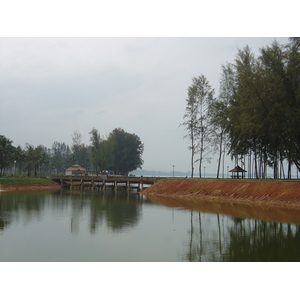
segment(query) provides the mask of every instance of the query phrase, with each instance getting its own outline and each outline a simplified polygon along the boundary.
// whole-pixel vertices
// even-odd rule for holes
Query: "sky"
[[[113,1],[95,9],[90,9],[94,1],[87,0],[84,7],[77,2],[70,8],[67,1],[52,1],[45,14],[36,14],[44,9],[38,2],[30,0],[25,4],[21,1],[11,1],[1,10],[0,27],[0,133],[13,141],[13,145],[24,147],[27,142],[34,146],[43,145],[50,149],[54,141],[71,145],[74,131],[81,133],[83,143],[89,145],[91,128],[96,128],[104,139],[114,128],[122,128],[127,132],[137,134],[144,145],[142,169],[169,172],[173,170],[187,172],[191,170],[190,161],[189,140],[184,138],[186,132],[181,125],[185,111],[188,86],[192,84],[192,78],[202,74],[209,80],[217,98],[222,64],[233,62],[238,50],[249,45],[256,54],[259,48],[271,44],[275,39],[283,44],[288,42],[288,36],[296,35],[294,30],[284,31],[278,22],[268,22],[262,6],[253,19],[254,7],[248,7],[249,16],[238,14],[228,5],[235,1],[229,1],[226,8],[223,2],[219,2],[219,10],[214,9],[217,1],[202,5],[197,11],[194,1],[188,0],[183,8],[177,3],[165,1],[153,2],[146,10],[139,6],[138,1],[128,1],[125,7],[122,1]],[[213,159],[210,164],[204,163],[207,172],[216,172],[217,160]],[[292,11],[287,22],[296,22]],[[284,8],[278,7],[276,12],[283,12]],[[214,10],[213,19],[208,12]],[[131,10],[132,4],[139,12]]]
[[[143,169],[148,170],[171,171],[174,165],[175,171],[190,171],[190,161],[189,140],[184,138],[186,133],[183,127],[179,126],[183,121],[185,110],[188,86],[192,84],[192,78],[203,74],[209,81],[217,97],[222,64],[233,62],[238,50],[249,45],[256,54],[262,46],[270,45],[275,39],[281,43],[287,43],[289,38],[229,38],[189,37],[177,38],[126,37],[62,38],[13,37],[0,39],[0,124],[1,134],[12,140],[14,145],[24,147],[26,142],[35,146],[42,144],[50,149],[54,140],[72,145],[72,136],[75,130],[82,134],[82,143],[89,144],[91,128],[96,128],[104,138],[115,128],[122,128],[127,132],[137,134],[144,145],[143,157],[144,161]],[[211,164],[207,164],[207,172],[216,170],[216,158]]]

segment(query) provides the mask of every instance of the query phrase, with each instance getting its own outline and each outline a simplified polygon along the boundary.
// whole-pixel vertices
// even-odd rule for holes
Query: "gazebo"
[[[79,165],[74,165],[70,167],[65,170],[65,175],[81,175],[85,174],[86,170],[85,168],[84,168]]]
[[[228,172],[236,173],[236,175],[233,175],[230,177],[235,178],[239,178],[239,173],[242,173],[242,180],[244,177],[244,173],[248,172],[247,171],[243,169],[238,165],[233,169]]]

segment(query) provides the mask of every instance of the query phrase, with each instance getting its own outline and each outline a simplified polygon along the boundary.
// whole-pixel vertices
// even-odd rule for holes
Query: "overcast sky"
[[[178,125],[183,122],[188,87],[191,83],[194,76],[205,75],[218,95],[221,66],[227,62],[233,62],[238,49],[248,45],[257,53],[259,48],[271,44],[275,39],[281,43],[287,43],[289,38],[189,38],[0,38],[0,133],[13,141],[15,146],[19,145],[24,147],[26,142],[36,146],[40,144],[50,148],[55,140],[72,145],[72,135],[76,129],[83,135],[82,143],[89,144],[89,133],[94,126],[104,136],[108,135],[112,130],[119,127],[130,133],[138,134],[145,147],[143,156],[144,162],[143,169],[152,170],[171,171],[174,164],[176,171],[190,171],[190,153],[188,149],[189,141],[183,138],[185,134],[184,128]],[[216,171],[216,158],[206,170]]]

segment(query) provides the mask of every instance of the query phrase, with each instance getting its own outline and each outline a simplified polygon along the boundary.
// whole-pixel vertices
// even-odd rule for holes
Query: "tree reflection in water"
[[[14,219],[18,218],[20,212],[24,216],[28,222],[37,218],[44,213],[45,206],[50,206],[55,215],[63,217],[69,209],[71,210],[70,225],[70,229],[72,233],[78,233],[81,221],[85,215],[89,215],[90,232],[94,233],[102,222],[106,223],[107,227],[114,231],[121,231],[125,228],[135,226],[141,213],[142,195],[138,194],[123,193],[119,193],[108,191],[104,193],[97,191],[93,193],[89,192],[83,192],[79,190],[70,191],[66,190],[62,190],[54,193],[47,192],[29,193],[6,193],[2,200],[0,195],[0,230],[4,230]]]
[[[190,222],[188,250],[182,259],[193,262],[208,261],[249,262],[275,262],[279,261],[284,262],[300,261],[300,226],[293,224],[273,222],[269,222],[255,219],[247,219],[216,214],[217,222],[217,228],[211,227],[207,221],[203,227],[202,225],[201,218],[205,217],[206,213],[198,213],[199,223],[195,222],[195,211],[191,211]],[[227,221],[224,227],[224,219]]]
[[[73,227],[77,228],[80,221],[80,215],[83,211],[83,206],[87,205],[89,219],[90,233],[95,234],[102,223],[105,223],[110,230],[117,232],[122,232],[125,228],[137,225],[141,211],[142,200],[143,196],[139,194],[121,193],[111,191],[101,192],[97,191],[84,193],[79,191],[72,191],[72,206],[74,209],[72,216]],[[71,192],[65,191],[59,195],[59,201],[61,201],[62,197],[66,197]],[[76,205],[82,205],[81,209],[76,208]],[[73,200],[78,198],[78,201]]]
[[[30,193],[0,193],[0,232],[6,229],[12,221],[13,218],[17,218],[19,210],[26,212],[25,217],[26,222],[30,222],[31,218],[39,218],[43,212],[44,204],[45,206],[44,200],[45,196],[49,194],[48,192]]]
[[[234,220],[234,227],[229,230],[230,240],[230,244],[225,253],[223,258],[227,261],[272,261],[270,262],[279,261],[300,261],[300,233],[299,231],[300,227],[296,225],[262,221],[258,220],[236,220],[236,217]]]
[[[19,259],[21,249],[24,261],[52,260],[88,261],[92,259],[99,261],[113,261],[118,258],[127,261],[226,261],[300,261],[300,227],[291,221],[266,221],[253,217],[244,217],[246,211],[241,206],[233,206],[234,211],[227,209],[230,213],[238,213],[240,217],[227,214],[218,209],[224,209],[224,205],[215,205],[211,208],[205,203],[200,209],[186,208],[181,203],[171,200],[167,203],[157,200],[158,204],[137,193],[106,191],[83,191],[76,190],[53,193],[10,193],[0,194],[0,235],[2,239],[0,259]],[[275,217],[287,219],[288,214],[284,211],[275,210]],[[13,243],[15,245],[13,254],[6,246]],[[258,210],[251,207],[251,214],[257,215]],[[271,217],[271,209],[264,219]],[[292,215],[293,220],[298,216]]]

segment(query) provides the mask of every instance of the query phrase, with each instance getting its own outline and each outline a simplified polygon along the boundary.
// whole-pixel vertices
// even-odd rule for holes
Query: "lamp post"
[[[227,178],[229,178],[229,166],[227,166]]]
[[[174,169],[175,165],[173,165],[173,178],[174,176]]]
[[[205,177],[205,169],[206,167],[204,165],[204,179]]]

